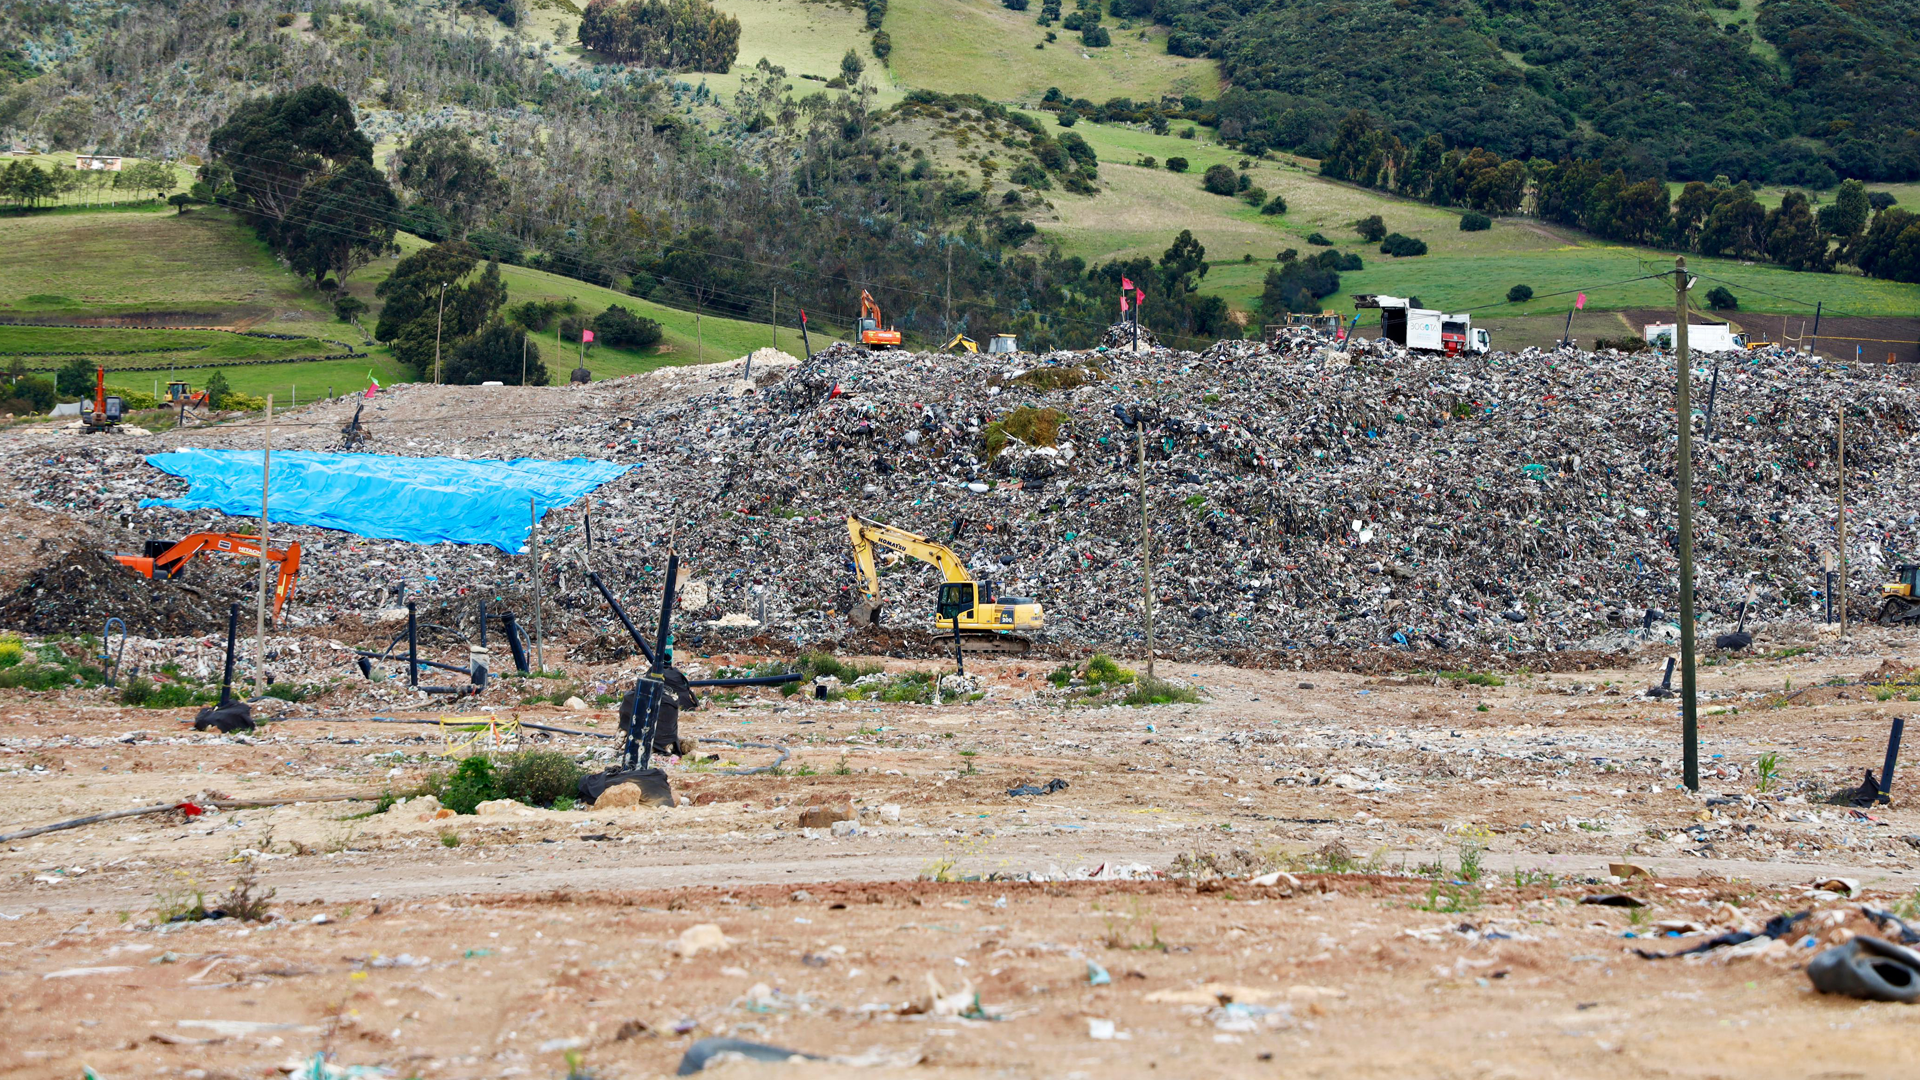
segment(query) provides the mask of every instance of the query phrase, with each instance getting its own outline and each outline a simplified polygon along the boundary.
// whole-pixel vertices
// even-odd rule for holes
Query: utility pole
[[[951,285],[952,251],[951,242],[946,245],[946,275],[945,298],[945,311],[944,316],[945,336],[950,340],[954,333],[951,315]]]
[[[1153,623],[1153,608],[1150,537],[1148,523],[1146,471],[1147,465],[1144,448],[1144,418],[1136,412],[1135,423],[1138,463],[1138,486],[1141,516],[1141,552],[1143,579],[1144,618],[1147,648],[1146,674],[1149,681],[1155,677],[1155,645]]]
[[[533,577],[535,597],[535,666],[538,671],[545,671],[543,645],[544,641],[543,626],[542,578],[538,524],[537,497],[530,497],[531,528],[530,533],[530,549],[533,559]]]
[[[527,370],[527,356],[529,341],[529,335],[523,334],[523,354],[522,377],[521,386],[526,386]]]
[[[1683,732],[1684,782],[1689,791],[1699,791],[1699,760],[1695,652],[1694,592],[1692,518],[1690,363],[1688,340],[1688,294],[1691,283],[1683,256],[1676,258],[1675,280],[1676,302],[1676,322],[1675,326],[1677,451],[1676,462],[1682,679],[1681,698]]]
[[[777,332],[778,327],[777,320],[777,285],[770,287],[770,328],[771,344],[774,349],[778,349]]]
[[[268,572],[268,537],[269,515],[268,507],[273,397],[269,393],[266,403],[263,446],[262,489],[259,538],[260,555],[257,593],[256,650],[254,677],[254,698],[262,697],[265,691],[266,655],[265,625]]]
[[[443,283],[440,290],[436,322],[436,346],[434,368],[434,381],[436,385],[440,383],[441,377],[441,336],[444,312],[444,294],[449,284]]]
[[[698,308],[696,308],[696,331],[698,355],[698,362],[704,363],[704,346],[701,314]]]
[[[1836,406],[1838,426],[1838,516],[1840,631],[1842,637],[1847,635],[1847,591],[1848,561],[1845,486],[1846,479],[1845,454],[1844,404]]]

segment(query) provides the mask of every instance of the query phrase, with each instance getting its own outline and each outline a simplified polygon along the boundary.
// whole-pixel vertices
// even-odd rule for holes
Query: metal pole
[[[530,551],[533,558],[533,578],[535,598],[535,666],[540,672],[545,672],[544,655],[543,610],[542,593],[543,587],[538,526],[539,520],[536,497],[530,497],[530,512],[532,524],[530,534]]]
[[[440,290],[436,321],[436,338],[434,372],[434,381],[437,386],[441,380],[441,336],[444,312],[444,295],[448,285],[443,283]]]
[[[1817,354],[1818,334],[1824,300],[1816,302],[1816,316],[1814,322],[1809,349],[1810,353]]]
[[[704,363],[704,348],[702,324],[700,311],[696,310],[696,330],[698,353],[698,362]]]
[[[1151,552],[1147,511],[1146,461],[1144,447],[1144,418],[1135,413],[1138,460],[1138,486],[1141,515],[1141,557],[1142,561],[1144,616],[1147,650],[1146,670],[1148,680],[1155,677],[1152,580],[1151,575]]]
[[[1844,405],[1838,405],[1837,409],[1838,431],[1838,518],[1840,635],[1847,636],[1847,612],[1848,556],[1846,526],[1846,509],[1845,486],[1846,478],[1845,455],[1846,447],[1844,421]]]
[[[1682,684],[1681,697],[1683,730],[1684,782],[1690,791],[1699,791],[1699,758],[1695,655],[1694,590],[1692,528],[1690,357],[1688,342],[1688,300],[1689,280],[1684,257],[1677,257],[1675,275],[1676,303],[1675,347],[1676,355],[1676,414],[1678,438],[1676,455]]]
[[[240,607],[236,601],[230,605],[225,661],[219,703],[219,707],[224,707],[231,703],[231,687],[235,658],[235,647]]]
[[[1890,801],[1891,784],[1894,771],[1896,767],[1905,721],[1904,716],[1895,716],[1892,721],[1892,725],[1882,771],[1879,781],[1880,801],[1884,803]]]
[[[1713,427],[1717,394],[1717,386],[1721,355],[1716,353],[1709,390],[1709,398],[1705,412],[1705,417],[1703,435],[1706,441],[1711,442],[1713,438]]]
[[[527,354],[530,336],[523,332],[523,355],[522,378],[521,384],[524,388],[526,384],[527,370]]]
[[[266,398],[265,430],[263,445],[262,489],[259,544],[260,551],[257,598],[256,639],[256,659],[254,677],[254,696],[259,697],[265,693],[266,644],[265,639],[266,605],[268,571],[269,485],[271,446],[271,428],[273,397],[270,393]]]

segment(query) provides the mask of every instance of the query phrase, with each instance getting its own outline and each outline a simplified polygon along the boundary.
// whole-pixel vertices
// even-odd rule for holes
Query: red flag
[[[1583,310],[1587,298],[1583,292],[1577,295],[1575,306],[1577,310]]]
[[[802,307],[800,314],[801,320],[804,326],[807,321],[807,315]]]
[[[1144,291],[1136,287],[1135,290],[1135,294],[1136,304],[1140,305],[1144,305],[1145,296]]]
[[[1124,289],[1120,295],[1120,311],[1124,316],[1129,310],[1129,302]]]
[[[1129,278],[1123,276],[1121,284],[1122,292],[1136,288],[1134,284]]]
[[[582,339],[583,343],[591,343],[595,340],[593,331],[589,330],[583,330],[582,335]]]

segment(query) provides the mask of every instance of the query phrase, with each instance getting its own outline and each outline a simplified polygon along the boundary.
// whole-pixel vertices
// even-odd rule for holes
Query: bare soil
[[[191,732],[191,711],[124,709],[102,692],[0,692],[0,819],[10,828],[165,800],[310,802],[137,817],[0,844],[0,1074],[28,1076],[272,1077],[313,1057],[430,1077],[566,1076],[570,1057],[594,1077],[670,1076],[694,1039],[723,1034],[839,1059],[793,1065],[720,1064],[718,1076],[1900,1076],[1911,1066],[1920,1009],[1817,996],[1799,969],[1817,945],[1870,929],[1857,907],[1910,905],[1920,880],[1920,815],[1896,783],[1894,804],[1857,811],[1824,801],[1879,763],[1891,718],[1914,713],[1905,636],[1870,628],[1793,656],[1732,658],[1702,668],[1702,793],[1680,790],[1676,705],[1642,696],[1661,658],[1571,673],[1509,674],[1495,687],[1423,675],[1158,664],[1160,675],[1204,689],[1201,704],[1102,708],[1044,682],[1053,662],[969,660],[988,696],[947,706],[815,701],[754,690],[681,717],[704,758],[667,764],[680,806],[602,811],[524,809],[440,819],[327,797],[407,790],[446,759],[440,727],[370,722],[439,715],[377,704],[350,685],[314,703],[261,705],[274,719],[249,736]],[[1814,912],[1785,942],[1676,960],[1641,959],[1800,910]],[[195,889],[216,909],[247,872],[272,895],[269,920],[165,921]],[[612,713],[491,704],[462,711],[610,732]],[[800,827],[802,808],[841,804],[856,814],[856,836]],[[589,754],[609,739],[526,732],[523,744]],[[792,754],[778,774],[721,775],[777,756],[720,739],[785,746]],[[682,936],[709,923],[726,942],[686,956]],[[1016,798],[1007,789],[1056,777],[1066,789]],[[1645,902],[1638,910],[1580,903],[1613,892]],[[1653,875],[1616,881],[1617,862]],[[893,671],[938,663],[887,659]]]

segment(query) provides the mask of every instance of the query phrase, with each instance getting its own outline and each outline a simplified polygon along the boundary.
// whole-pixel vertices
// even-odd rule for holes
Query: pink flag
[[[1586,299],[1584,292],[1577,294],[1575,306],[1577,310],[1583,310]]]
[[[591,343],[595,340],[593,331],[589,330],[582,330],[582,339],[583,343]]]
[[[1135,295],[1136,305],[1144,305],[1145,296],[1144,291],[1136,287],[1135,290]]]
[[[369,372],[370,384],[364,393],[364,397],[369,398],[373,397],[379,390],[379,386],[371,371]]]
[[[1120,311],[1123,315],[1129,311],[1129,302],[1125,290],[1120,295]]]
[[[1129,311],[1129,305],[1127,292],[1135,288],[1134,283],[1128,278],[1123,276],[1121,284],[1120,303],[1120,310],[1123,315]]]

